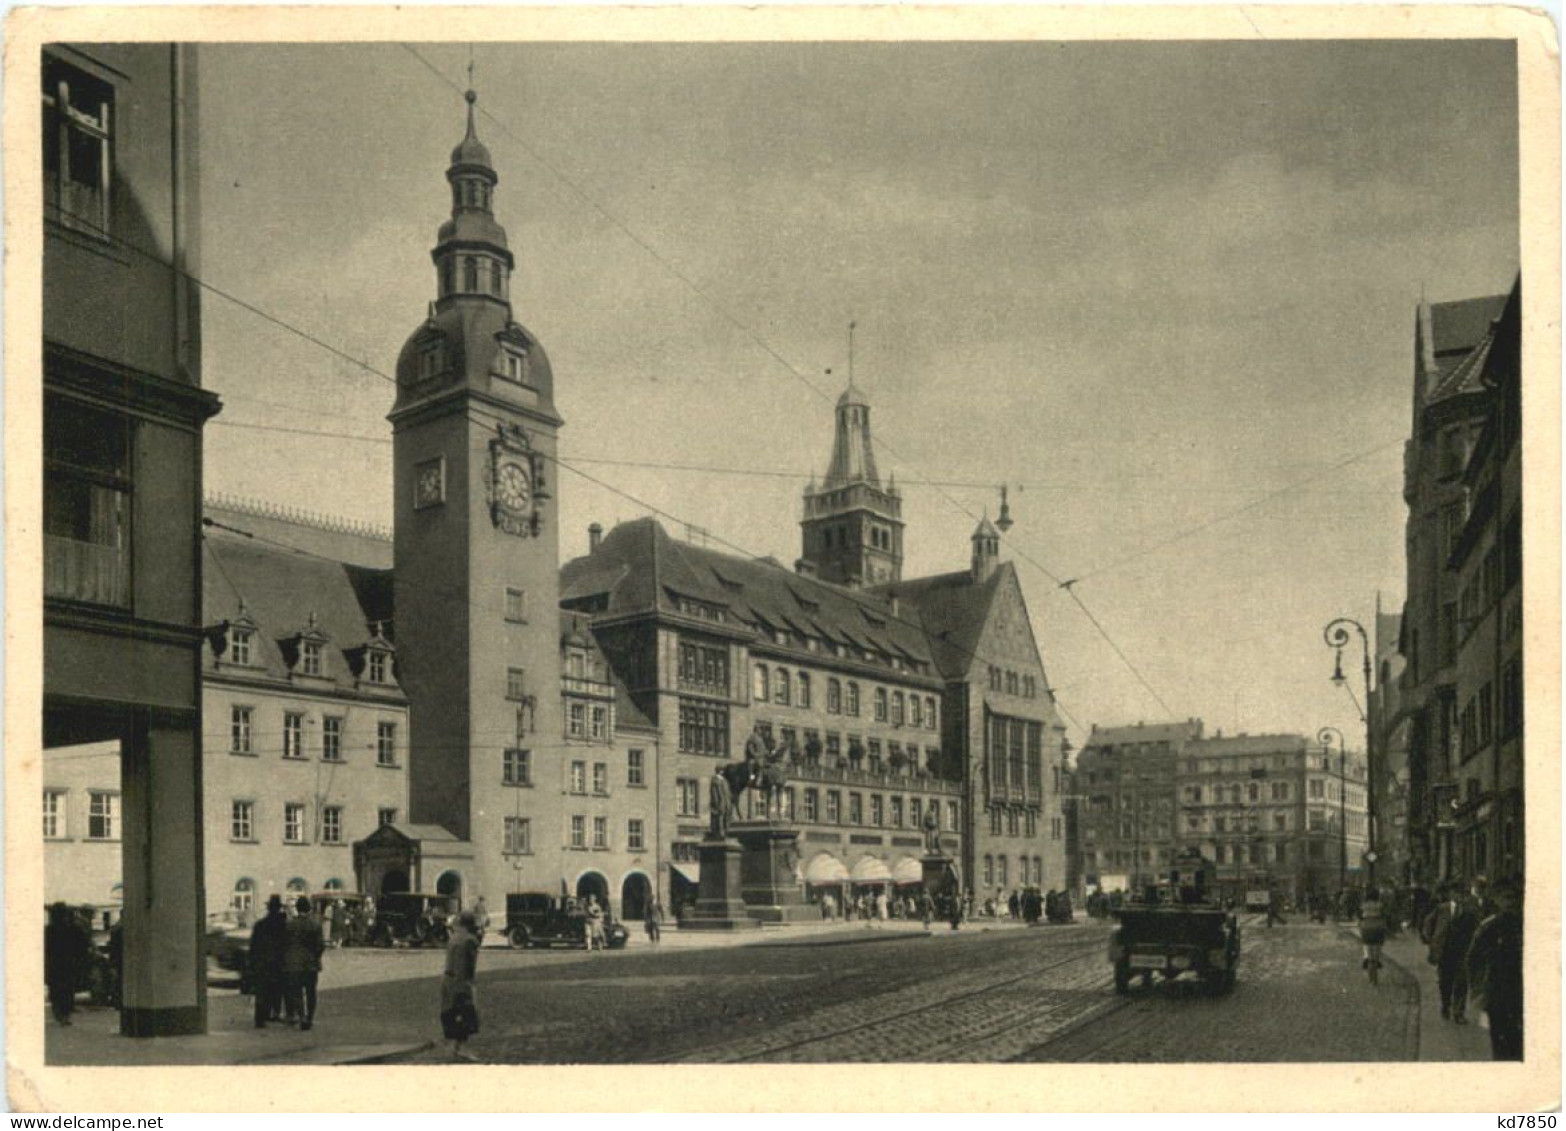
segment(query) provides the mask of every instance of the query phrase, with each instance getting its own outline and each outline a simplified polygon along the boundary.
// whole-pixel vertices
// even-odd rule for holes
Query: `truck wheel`
[[[525,927],[517,926],[508,931],[507,938],[510,946],[514,949],[523,949],[528,947],[530,943],[529,935]]]
[[[1124,962],[1116,962],[1114,972],[1114,988],[1116,993],[1122,995],[1128,993],[1129,989],[1130,974],[1129,965]]]
[[[443,924],[439,924],[432,927],[427,937],[429,942],[433,945],[440,946],[444,946],[449,940],[450,935],[449,928]]]

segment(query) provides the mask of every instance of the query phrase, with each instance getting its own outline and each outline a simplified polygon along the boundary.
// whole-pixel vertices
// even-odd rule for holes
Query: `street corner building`
[[[396,358],[390,530],[237,498],[199,495],[199,422],[214,406],[185,385],[181,456],[130,543],[127,509],[143,501],[132,486],[80,488],[75,540],[60,542],[60,584],[76,587],[49,614],[106,620],[102,605],[130,599],[109,546],[142,548],[159,559],[133,575],[148,594],[201,594],[200,606],[170,610],[168,664],[179,664],[189,701],[161,706],[185,745],[186,824],[181,826],[172,785],[154,823],[186,894],[159,921],[189,944],[190,1005],[198,1007],[201,915],[250,920],[271,893],[430,892],[499,909],[510,892],[593,894],[619,918],[639,919],[655,898],[678,916],[698,898],[710,778],[758,733],[787,756],[781,820],[798,831],[791,867],[796,906],[921,883],[927,819],[971,891],[1066,887],[1065,737],[1016,568],[1001,558],[999,529],[985,517],[952,556],[967,566],[934,577],[904,578],[901,494],[874,466],[869,402],[851,382],[837,406],[827,473],[802,496],[801,552],[793,567],[677,541],[651,517],[590,530],[588,554],[560,563],[557,377],[540,339],[516,318],[515,259],[497,215],[500,178],[476,128],[470,91],[466,131],[446,165],[451,207],[431,249],[434,297]],[[107,902],[124,882],[126,922],[138,879],[105,816],[114,758],[46,758],[45,829],[50,888],[74,902]],[[63,620],[51,646],[51,704],[85,702]],[[51,747],[114,737],[75,705]],[[92,687],[147,674],[147,667],[91,652]],[[63,253],[87,237],[61,226],[56,238]],[[748,790],[748,817],[768,818]]]

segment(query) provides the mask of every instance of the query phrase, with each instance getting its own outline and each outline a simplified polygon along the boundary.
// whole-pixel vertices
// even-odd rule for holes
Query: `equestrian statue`
[[[787,773],[788,750],[782,742],[770,746],[758,726],[747,741],[744,760],[720,766],[713,775],[710,794],[710,835],[721,838],[727,836],[730,820],[740,818],[739,800],[746,788],[759,790],[765,799],[765,818],[783,817],[783,792],[788,780]]]

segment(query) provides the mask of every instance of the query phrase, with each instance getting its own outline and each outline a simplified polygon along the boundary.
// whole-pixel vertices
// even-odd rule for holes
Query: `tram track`
[[[676,1061],[715,1061],[738,1063],[813,1059],[798,1054],[815,1046],[830,1046],[857,1036],[870,1037],[881,1031],[906,1030],[924,1016],[941,1016],[942,1024],[928,1031],[935,1036],[950,1030],[953,1017],[967,1011],[981,1016],[959,1039],[976,1053],[986,1047],[987,1040],[997,1033],[1051,1021],[1089,1004],[1083,1014],[1101,1015],[1098,1007],[1116,1008],[1120,1003],[1114,998],[1088,999],[1088,987],[1078,989],[1042,988],[1061,1000],[1019,997],[1013,1002],[1000,1001],[996,1009],[988,1012],[986,999],[994,999],[1009,989],[1088,960],[1103,962],[1104,937],[1096,932],[1089,938],[1069,945],[1069,952],[1010,976],[993,979],[967,990],[882,1014],[870,1020],[834,1027],[736,1053],[733,1043],[707,1046],[669,1059]],[[857,1008],[873,1008],[873,1002],[858,1002]],[[1010,1059],[991,1055],[977,1057],[984,1060]],[[1108,988],[1109,974],[1104,970],[1104,988]],[[930,1059],[965,1059],[960,1057],[939,1056]],[[1075,1029],[1075,1018],[1066,1024]],[[822,1060],[843,1058],[822,1056]]]

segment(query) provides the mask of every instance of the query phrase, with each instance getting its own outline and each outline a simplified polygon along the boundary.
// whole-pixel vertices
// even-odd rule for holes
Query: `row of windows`
[[[709,691],[716,694],[727,694],[729,686],[729,660],[727,648],[708,645],[682,640],[678,646],[678,683],[681,688]]]
[[[566,848],[606,850],[611,848],[608,817],[600,816],[588,817],[580,814],[569,816]],[[503,852],[509,855],[526,855],[534,852],[530,817],[505,817],[503,831]],[[646,826],[643,818],[629,818],[626,824],[625,850],[635,852],[644,851],[646,846]]]
[[[987,887],[1005,888],[1012,882],[1010,874],[1009,857],[986,855],[983,859],[983,884]],[[1016,881],[1021,886],[1041,886],[1043,882],[1043,872],[1042,859],[1037,856],[1029,857],[1023,856],[1018,858]]]
[[[1183,787],[1181,796],[1184,802],[1198,804],[1207,803],[1220,805],[1226,803],[1238,805],[1247,802],[1256,803],[1263,799],[1263,784],[1252,781],[1243,786],[1239,784],[1205,786],[1193,785]],[[1268,782],[1266,793],[1272,802],[1285,802],[1290,800],[1292,792],[1291,783],[1284,781]],[[1313,787],[1320,787],[1321,781],[1317,779],[1311,782]]]
[[[1025,698],[1036,698],[1039,691],[1039,684],[1035,676],[991,665],[988,668],[989,689],[993,692],[1002,692],[1012,695],[1020,695]]]
[[[989,789],[992,793],[1009,789],[1039,794],[1042,789],[1042,722],[991,714],[986,732],[987,745],[986,762]]]
[[[1213,815],[1211,829],[1216,833],[1242,833],[1258,831],[1265,821],[1265,816],[1258,814],[1251,814],[1244,817],[1237,817],[1232,820],[1224,815]],[[1289,814],[1285,812],[1273,812],[1271,816],[1270,828],[1274,831],[1288,831],[1290,824]],[[1185,821],[1187,831],[1206,831],[1207,821],[1204,815],[1188,814]]]
[[[613,738],[613,711],[608,703],[587,703],[568,700],[566,714],[566,734],[568,738],[610,743]]]
[[[318,807],[316,827],[308,827],[308,806],[302,802],[285,802],[282,807],[282,841],[286,844],[344,845],[344,805],[327,805]],[[253,843],[260,840],[256,801],[248,799],[235,799],[231,801],[230,820],[230,840]],[[377,826],[391,824],[397,820],[398,812],[395,807],[382,807],[377,810]]]
[[[726,707],[702,701],[681,699],[679,706],[679,748],[680,752],[720,756],[727,756],[729,752],[729,715]]]
[[[121,797],[117,792],[89,790],[86,840],[119,840],[121,833]],[[69,796],[68,791],[60,789],[45,789],[43,793],[43,834],[46,839],[63,839],[71,836]]]
[[[298,642],[291,669],[295,674],[315,678],[331,678],[326,641],[317,639],[301,638]],[[228,629],[224,660],[234,666],[258,666],[260,662],[256,654],[256,629],[237,624]],[[391,650],[381,647],[367,647],[362,677],[369,684],[389,686],[393,684],[393,666]]]
[[[497,297],[504,297],[506,280],[504,264],[497,258],[470,256],[461,256],[460,267],[463,293],[488,293]],[[442,261],[440,280],[442,297],[458,292],[457,284],[458,259],[454,256],[449,256]]]
[[[1038,835],[1038,814],[1035,810],[1010,807],[992,806],[988,808],[990,832],[992,836],[1026,837],[1033,838]],[[1051,839],[1060,840],[1063,835],[1063,818],[1053,817],[1051,821]]]
[[[842,765],[845,759],[850,768],[858,769],[867,765],[871,772],[880,773],[884,766],[898,773],[908,766],[920,768],[920,747],[915,744],[888,740],[884,745],[884,763],[882,739],[875,737],[866,738],[854,733],[829,732],[823,733],[814,728],[804,728],[802,732],[791,726],[782,725],[777,728],[777,743],[784,751],[802,753],[805,763],[814,764],[824,761],[827,766]],[[939,748],[925,747],[922,767],[932,774],[938,771],[940,759]],[[769,746],[774,742],[773,723],[769,720],[758,720],[755,725]]]
[[[897,726],[907,725],[933,730],[938,729],[938,716],[935,696],[897,691],[889,693],[885,687],[876,687],[872,694],[873,719]],[[753,699],[757,702],[770,702],[778,705],[808,708],[812,707],[812,682],[810,673],[803,671],[792,674],[787,667],[773,667],[757,662],[753,668]],[[828,713],[858,717],[861,713],[860,685],[853,679],[845,682],[830,676],[826,681],[826,709]]]
[[[844,824],[870,827],[919,828],[923,826],[927,804],[940,820],[942,813],[938,799],[870,794],[866,810],[866,795],[855,790],[847,793],[847,808],[845,820],[843,791],[805,787],[797,796],[802,805],[797,811],[801,820],[811,823]],[[695,818],[701,816],[701,781],[691,778],[678,778],[676,782],[676,810],[678,816]],[[959,810],[957,801],[947,801],[942,827],[956,832],[959,825]],[[785,787],[781,806],[786,817],[793,817],[796,811],[796,787]]]
[[[255,708],[242,705],[233,705],[230,714],[230,753],[242,755],[254,755],[273,752],[256,747]],[[311,744],[307,737],[307,723],[314,724],[303,712],[284,711],[282,721],[282,757],[291,760],[303,760],[309,756]],[[346,717],[326,715],[322,717],[319,750],[321,760],[329,762],[345,762]],[[377,765],[392,767],[397,765],[397,722],[388,720],[377,720],[375,749]]]
[[[1480,689],[1477,696],[1470,696],[1460,713],[1459,736],[1459,757],[1464,761],[1490,745],[1495,738],[1494,696],[1493,683],[1487,681]]]
[[[255,910],[257,889],[254,880],[248,877],[242,877],[235,883],[229,907],[236,912],[247,913]],[[313,890],[303,877],[293,877],[287,882],[285,893],[289,898],[308,894]],[[326,892],[342,891],[346,890],[344,881],[339,877],[332,877],[324,881],[319,890]],[[285,908],[291,903],[291,899],[285,899]]]

